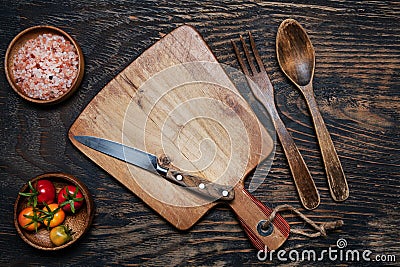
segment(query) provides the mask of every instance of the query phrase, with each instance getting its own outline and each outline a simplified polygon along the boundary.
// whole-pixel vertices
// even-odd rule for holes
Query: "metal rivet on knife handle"
[[[210,198],[214,200],[218,200],[229,201],[233,200],[235,195],[233,189],[227,186],[218,184],[219,183],[211,182],[204,178],[186,173],[184,173],[178,170],[169,169],[164,177],[168,180],[172,182],[181,186],[185,187],[193,192],[200,194],[207,198]]]
[[[92,136],[75,136],[75,140],[76,140],[84,145],[107,155],[134,165],[152,173],[159,175],[176,184],[187,188],[192,191],[202,195],[202,196],[216,200],[230,201],[234,199],[235,195],[233,189],[229,187],[215,183],[201,177],[196,176],[181,172],[177,170],[172,170],[159,164],[159,159],[154,155],[138,149],[131,147],[109,140]],[[162,159],[163,163],[170,163],[168,157],[164,156]],[[226,197],[223,191],[227,191]]]

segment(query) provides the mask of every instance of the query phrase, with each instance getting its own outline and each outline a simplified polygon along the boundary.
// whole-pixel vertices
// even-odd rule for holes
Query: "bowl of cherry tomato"
[[[94,216],[94,205],[92,197],[87,187],[77,177],[63,173],[47,173],[32,179],[22,187],[17,197],[14,207],[14,223],[19,236],[28,244],[38,249],[45,250],[58,250],[70,246],[81,238],[89,229]]]

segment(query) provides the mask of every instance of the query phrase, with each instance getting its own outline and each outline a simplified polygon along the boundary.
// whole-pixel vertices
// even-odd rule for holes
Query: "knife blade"
[[[199,194],[204,197],[214,200],[220,200],[229,201],[234,199],[234,191],[232,187],[218,184],[207,180],[201,177],[193,175],[177,170],[167,168],[159,165],[157,156],[141,150],[113,141],[92,136],[74,136],[74,139],[85,146],[112,157],[141,168],[152,173],[159,175],[171,182],[180,186],[182,186],[195,193]]]

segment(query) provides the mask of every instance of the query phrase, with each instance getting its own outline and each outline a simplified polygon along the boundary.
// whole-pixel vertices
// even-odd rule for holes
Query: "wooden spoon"
[[[310,110],[320,147],[323,160],[332,197],[336,201],[343,201],[347,199],[349,195],[349,191],[347,182],[340,162],[334,147],[332,140],[320,113],[314,95],[312,82],[315,66],[315,52],[311,42],[304,28],[296,21],[292,19],[287,19],[280,24],[278,31],[276,41],[276,48],[278,61],[281,68],[285,74],[300,90],[304,96]]]

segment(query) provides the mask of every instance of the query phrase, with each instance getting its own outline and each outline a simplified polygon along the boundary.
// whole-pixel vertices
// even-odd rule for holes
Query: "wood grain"
[[[261,251],[265,247],[276,250],[288,238],[289,226],[279,215],[274,222],[274,228],[270,235],[261,235],[257,228],[259,222],[268,218],[272,210],[253,198],[243,187],[243,183],[248,174],[273,151],[273,141],[250,108],[241,96],[202,38],[193,27],[181,26],[165,36],[149,48],[101,90],[72,125],[69,134],[71,142],[86,155],[128,188],[158,213],[178,229],[186,230],[193,226],[206,212],[217,204],[217,199],[205,198],[159,176],[96,151],[78,142],[74,137],[81,135],[93,136],[123,143],[158,156],[159,159],[167,157],[170,168],[179,169],[216,183],[231,186],[235,193],[235,200],[228,203],[234,210],[253,244]]]
[[[276,47],[277,59],[282,70],[285,74],[299,89],[306,100],[314,125],[324,165],[328,183],[332,198],[336,201],[343,201],[347,199],[349,195],[349,190],[346,178],[334,145],[317,105],[312,84],[315,67],[315,51],[305,29],[294,19],[286,19],[279,26],[276,39]]]
[[[301,265],[314,266],[335,264],[330,261],[297,263],[289,261],[260,262],[232,212],[224,207],[218,207],[205,215],[190,231],[179,231],[167,223],[127,189],[81,154],[68,140],[67,132],[74,121],[90,101],[107,83],[164,34],[185,23],[196,26],[220,62],[240,69],[229,42],[239,35],[251,31],[276,91],[276,103],[282,119],[294,138],[310,170],[321,195],[321,203],[317,210],[304,211],[310,218],[322,222],[341,218],[346,223],[341,230],[329,233],[327,238],[309,239],[292,235],[281,249],[315,249],[319,251],[334,247],[338,238],[346,238],[349,249],[371,250],[376,254],[400,254],[398,223],[399,219],[400,139],[399,133],[400,105],[399,79],[400,67],[400,30],[398,26],[400,11],[398,1],[267,1],[150,1],[133,3],[129,1],[20,1],[0,2],[1,38],[0,49],[3,60],[9,41],[22,30],[33,25],[49,24],[61,28],[73,36],[81,46],[85,57],[85,74],[81,87],[65,102],[51,108],[43,108],[27,103],[16,94],[7,83],[2,65],[0,80],[0,145],[2,149],[0,160],[0,192],[2,198],[0,226],[0,265],[10,266],[61,265],[150,265],[154,266],[177,265]],[[38,251],[27,245],[18,237],[12,222],[13,206],[19,189],[32,177],[54,170],[74,174],[87,185],[94,197],[96,212],[92,228],[79,243],[65,250],[51,254]],[[306,28],[316,51],[316,69],[313,84],[318,105],[335,145],[347,177],[351,194],[344,203],[334,203],[331,199],[315,134],[305,101],[296,89],[282,73],[276,60],[275,39],[278,26],[285,18],[294,18]],[[253,194],[264,203],[275,205],[287,203],[301,209],[299,201],[282,148],[277,144],[273,165],[266,181]],[[266,115],[248,91],[243,93],[259,115]],[[294,228],[304,228],[303,224],[290,214],[283,214]],[[376,262],[353,262],[343,261],[336,264],[351,265],[376,266]],[[261,179],[264,173],[260,172],[252,179]]]
[[[253,38],[250,31],[249,34],[249,39],[251,46],[251,50],[259,68],[259,72],[252,61],[253,61],[246,43],[241,35],[240,38],[242,47],[245,52],[245,56],[250,65],[251,71],[246,67],[238,49],[236,45],[232,42],[235,53],[241,68],[248,78],[248,84],[254,96],[264,107],[270,115],[275,130],[286,157],[300,201],[305,208],[311,210],[317,208],[320,203],[320,196],[306,164],[302,156],[293,139],[286,128],[280,117],[275,105],[274,89],[271,83]]]
[[[192,27],[184,26],[173,31],[146,51],[119,74],[93,99],[70,128],[70,139],[75,146],[118,180],[179,229],[184,230],[190,228],[208,210],[216,204],[193,194],[183,188],[135,166],[131,166],[89,148],[72,138],[77,135],[88,135],[107,139],[126,144],[161,157],[169,158],[173,167],[216,182],[233,186],[263,159],[261,148],[265,148],[264,159],[272,152],[272,140],[266,133],[262,134],[256,118],[248,107],[242,105],[246,103],[235,95],[235,89],[211,53],[196,31]],[[211,141],[202,148],[202,142]],[[217,86],[212,85],[212,81],[219,82]],[[263,134],[266,138],[260,139]],[[225,86],[230,89],[224,90]]]

